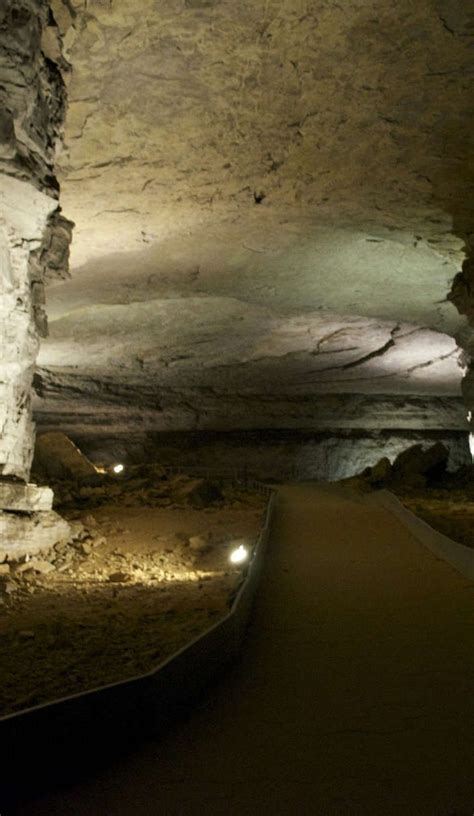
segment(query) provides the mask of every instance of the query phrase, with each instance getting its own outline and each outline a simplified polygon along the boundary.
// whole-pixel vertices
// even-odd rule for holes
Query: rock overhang
[[[72,280],[49,288],[50,337],[41,353],[44,410],[62,388],[99,402],[106,408],[121,399],[145,411],[175,404],[177,427],[183,414],[209,420],[224,422],[227,400],[241,401],[241,421],[246,424],[260,397],[279,401],[283,428],[287,403],[333,393],[454,397],[460,394],[461,370],[453,338],[463,324],[447,297],[473,223],[473,179],[468,161],[468,137],[473,131],[469,86],[473,65],[470,21],[462,3],[446,1],[393,4],[384,0],[305,3],[158,2],[125,3],[77,3],[74,38],[67,53],[75,69],[69,87],[69,112],[60,164],[63,208],[76,222]],[[323,340],[329,326],[345,346],[336,354]],[[232,412],[232,428],[239,423],[239,410]],[[165,423],[173,427],[173,408]]]

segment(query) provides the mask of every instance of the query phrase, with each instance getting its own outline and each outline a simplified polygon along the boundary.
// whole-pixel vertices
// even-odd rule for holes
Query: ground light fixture
[[[114,473],[118,474],[124,471],[124,465],[120,463],[117,464],[115,464],[112,469]]]
[[[243,563],[248,560],[249,554],[249,549],[242,544],[232,550],[229,558],[230,562],[235,565],[239,565]]]

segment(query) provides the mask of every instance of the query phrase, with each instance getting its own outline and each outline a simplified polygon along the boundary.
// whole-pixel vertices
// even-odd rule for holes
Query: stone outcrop
[[[445,296],[463,258],[463,245],[473,213],[473,181],[466,144],[473,129],[471,97],[472,31],[462,3],[445,0],[313,2],[275,4],[257,0],[229,3],[144,0],[116,3],[74,1],[73,23],[67,16],[67,54],[74,68],[68,89],[69,107],[60,171],[64,209],[76,222],[72,279],[50,290],[50,335],[41,352],[38,415],[44,426],[99,434],[121,428],[180,429],[274,427],[321,427],[328,394],[348,395],[408,396],[401,427],[437,413],[437,399],[459,397],[461,376],[454,337],[463,322]],[[342,399],[331,416],[333,426],[348,427]],[[411,412],[409,401],[434,397],[432,408]],[[377,409],[363,415],[368,428],[379,426]],[[396,428],[400,416],[397,403],[387,426]]]
[[[53,497],[53,492],[50,488],[33,484],[24,484],[19,482],[7,481],[0,481],[0,506],[3,510],[21,512],[28,512],[47,511],[52,509]]]
[[[462,382],[462,392],[470,427],[474,430],[474,366],[473,362],[474,354],[474,254],[470,246],[466,248],[471,250],[469,255],[462,264],[462,270],[455,277],[448,297],[460,314],[467,318],[467,324],[458,332],[457,339],[459,344],[465,351],[466,372]]]
[[[31,409],[31,389],[39,343],[39,335],[36,324],[34,300],[41,297],[42,283],[35,284],[30,277],[30,253],[41,245],[44,228],[50,214],[58,206],[56,201],[24,181],[0,174],[0,252],[2,257],[0,276],[0,474],[13,475],[27,480],[33,452],[33,427]]]
[[[437,442],[434,446],[426,447],[419,443],[401,451],[391,465],[389,459],[384,457],[372,467],[367,468],[362,474],[371,485],[381,487],[423,487],[427,485],[441,484],[447,473],[450,455],[448,447],[441,442]],[[472,470],[470,460],[466,465]],[[461,474],[467,468],[461,466]]]
[[[12,479],[8,480],[2,479],[0,483],[0,563],[18,561],[35,554],[47,552],[56,545],[68,542],[72,532],[68,523],[52,510],[53,492],[50,488],[31,484],[26,484]]]
[[[0,555],[0,559],[16,557],[49,548],[68,535],[68,525],[51,510],[52,491],[41,490],[31,485],[4,484],[6,476],[27,482],[33,454],[34,434],[31,407],[31,390],[40,337],[47,334],[44,283],[52,275],[64,278],[72,224],[61,215],[58,203],[59,186],[55,174],[55,162],[62,135],[66,104],[66,78],[70,68],[62,52],[62,34],[47,0],[5,0],[0,10],[0,383],[0,480]]]
[[[306,311],[306,315],[285,316],[263,307],[249,307],[232,298],[173,299],[158,303],[117,307],[100,306],[90,315],[86,309],[51,323],[50,339],[41,351],[37,382],[36,415],[43,431],[59,427],[69,434],[108,434],[139,431],[216,430],[267,428],[295,429],[380,428],[467,428],[459,393],[462,374],[456,341],[444,334],[407,324]]]
[[[61,269],[67,255],[63,247],[65,226],[58,210],[58,185],[54,172],[54,162],[61,137],[66,105],[65,75],[70,69],[61,52],[61,34],[48,3],[43,0],[6,0],[0,11],[0,249],[1,260],[0,281],[0,347],[2,351],[0,367],[0,474],[27,479],[33,451],[33,427],[31,415],[31,388],[40,335],[44,336],[47,330],[44,309],[44,269],[51,266]],[[59,229],[62,238],[54,238]]]
[[[24,512],[13,512],[0,510],[0,562],[5,560],[14,561],[19,560],[27,556],[34,555],[48,551],[57,544],[65,543],[69,540],[71,533],[69,524],[54,511]]]
[[[57,480],[63,478],[85,481],[97,475],[97,470],[93,465],[65,434],[57,431],[38,435],[36,440],[35,453],[33,463],[33,470],[36,475],[40,475],[44,478]]]

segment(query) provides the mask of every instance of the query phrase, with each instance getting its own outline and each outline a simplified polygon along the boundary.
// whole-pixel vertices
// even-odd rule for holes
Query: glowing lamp
[[[121,473],[124,469],[124,465],[122,464],[117,464],[113,466],[113,472],[117,474]]]
[[[236,548],[231,552],[230,557],[230,563],[237,565],[244,563],[248,559],[249,555],[249,551],[244,545],[240,545],[240,546]]]

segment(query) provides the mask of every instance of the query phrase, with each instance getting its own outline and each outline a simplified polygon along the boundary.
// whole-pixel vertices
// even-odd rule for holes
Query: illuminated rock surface
[[[59,31],[46,3],[41,0],[5,0],[0,11],[0,562],[7,558],[17,558],[49,548],[69,536],[69,525],[51,510],[52,492],[24,484],[29,475],[34,445],[34,427],[31,408],[31,391],[40,336],[47,335],[44,283],[47,278],[65,276],[72,224],[60,214],[58,206],[58,185],[54,172],[54,161],[64,119],[66,99],[64,75],[69,68],[62,55]]]
[[[76,15],[64,41],[74,70],[68,89],[69,111],[60,169],[63,211],[76,222],[72,280],[48,288],[51,337],[41,348],[38,408],[40,423],[86,434],[131,429],[314,427],[344,425],[348,410],[357,426],[378,426],[382,420],[367,398],[362,416],[356,411],[360,395],[383,395],[385,406],[399,393],[407,399],[394,401],[387,427],[424,426],[423,415],[413,419],[412,398],[422,396],[439,426],[447,406],[431,397],[459,398],[456,427],[463,427],[458,356],[453,337],[464,323],[447,297],[472,228],[474,199],[467,138],[472,134],[471,75],[473,65],[471,18],[463,2],[391,3],[387,0],[285,3],[265,2],[140,2],[89,3],[74,0]]]
[[[472,132],[472,19],[464,3],[452,0],[391,3],[386,0],[351,0],[343,6],[328,2],[204,2],[184,0],[51,1],[9,0],[0,18],[4,49],[0,70],[4,80],[1,170],[20,184],[32,185],[52,202],[60,179],[62,212],[77,223],[72,258],[72,277],[66,281],[71,222],[56,210],[39,247],[44,225],[35,233],[36,251],[30,262],[31,292],[20,307],[37,323],[23,349],[11,346],[16,378],[3,376],[6,402],[20,418],[2,436],[9,439],[7,472],[26,473],[32,452],[28,394],[37,347],[36,334],[47,331],[41,284],[47,279],[50,336],[41,347],[36,409],[42,429],[59,428],[80,438],[105,433],[254,429],[466,429],[460,389],[462,373],[456,336],[465,348],[466,285],[459,277],[450,302],[447,297],[471,240],[474,202],[469,143]],[[69,104],[63,150],[58,154],[66,97]],[[25,258],[34,244],[20,245]]]

